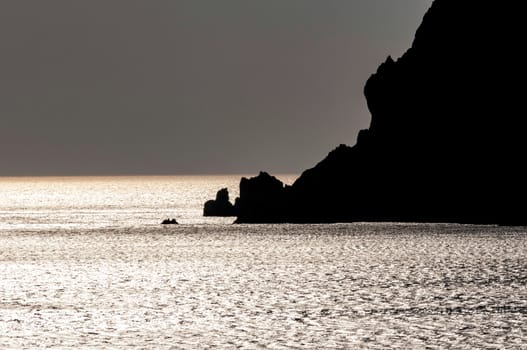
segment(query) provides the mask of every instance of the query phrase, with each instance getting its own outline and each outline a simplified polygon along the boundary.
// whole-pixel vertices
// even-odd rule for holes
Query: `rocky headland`
[[[525,40],[519,2],[435,0],[417,31],[411,48],[399,59],[388,57],[366,83],[364,91],[372,117],[369,129],[360,131],[355,146],[339,146],[313,168],[305,171],[292,186],[284,186],[280,181],[264,172],[252,179],[242,179],[236,206],[239,223],[312,223],[370,221],[441,222],[517,225],[527,225],[527,214],[524,201],[527,196],[527,184],[523,165],[527,148],[524,105],[525,75],[520,52]]]

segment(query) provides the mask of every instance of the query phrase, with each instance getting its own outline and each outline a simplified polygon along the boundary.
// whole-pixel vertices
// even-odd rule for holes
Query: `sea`
[[[203,203],[223,187],[229,188],[232,200],[237,195],[240,175],[223,176],[87,177],[0,178],[0,349],[527,349],[527,227],[478,226],[451,224],[367,223],[309,225],[234,225],[234,218],[206,218],[202,216]],[[165,218],[175,218],[180,225],[159,225]],[[277,176],[286,183],[294,182],[295,175]]]

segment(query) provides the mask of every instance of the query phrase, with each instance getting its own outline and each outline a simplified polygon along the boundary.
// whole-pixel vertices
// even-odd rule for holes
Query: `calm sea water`
[[[202,202],[214,196],[217,189],[227,187],[236,195],[239,177],[209,177],[63,178],[0,178],[0,349],[60,348],[121,349],[280,348],[317,349],[527,349],[527,228],[516,228],[431,224],[252,225],[231,225],[232,219],[201,218]],[[158,222],[167,217],[176,217],[182,225],[163,227]]]

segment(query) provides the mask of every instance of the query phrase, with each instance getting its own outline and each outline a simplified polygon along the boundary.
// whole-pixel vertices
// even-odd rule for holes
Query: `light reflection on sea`
[[[34,224],[20,229],[4,224],[0,234],[0,348],[18,349],[39,348],[150,348],[154,349],[205,348],[287,348],[446,349],[522,349],[527,347],[527,228],[426,224],[244,225],[206,223],[162,227],[154,222],[142,225],[139,219],[128,225],[117,222],[110,226],[85,228],[85,217],[80,226],[39,228]],[[4,220],[9,210],[2,208]]]
[[[215,224],[232,223],[233,218],[202,218],[203,204],[206,200],[215,198],[217,190],[224,187],[229,187],[231,202],[238,194],[239,176],[137,176],[131,177],[30,177],[0,178],[0,230],[11,230],[87,229],[111,227],[134,227],[157,226],[164,218],[173,217],[183,224]],[[293,182],[295,176],[285,175],[280,178],[287,183]]]

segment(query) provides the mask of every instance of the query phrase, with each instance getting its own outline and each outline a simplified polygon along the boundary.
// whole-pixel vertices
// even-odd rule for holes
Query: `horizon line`
[[[191,173],[157,174],[124,174],[126,173],[120,174],[48,174],[26,175],[4,175],[0,174],[0,179],[17,178],[69,178],[92,177],[140,177],[187,177],[208,176],[212,177],[229,176],[237,176],[248,177],[257,176],[260,171],[253,173],[228,173],[230,172],[222,173]],[[272,173],[273,176],[300,176],[302,173],[295,173],[286,172],[282,173]]]

